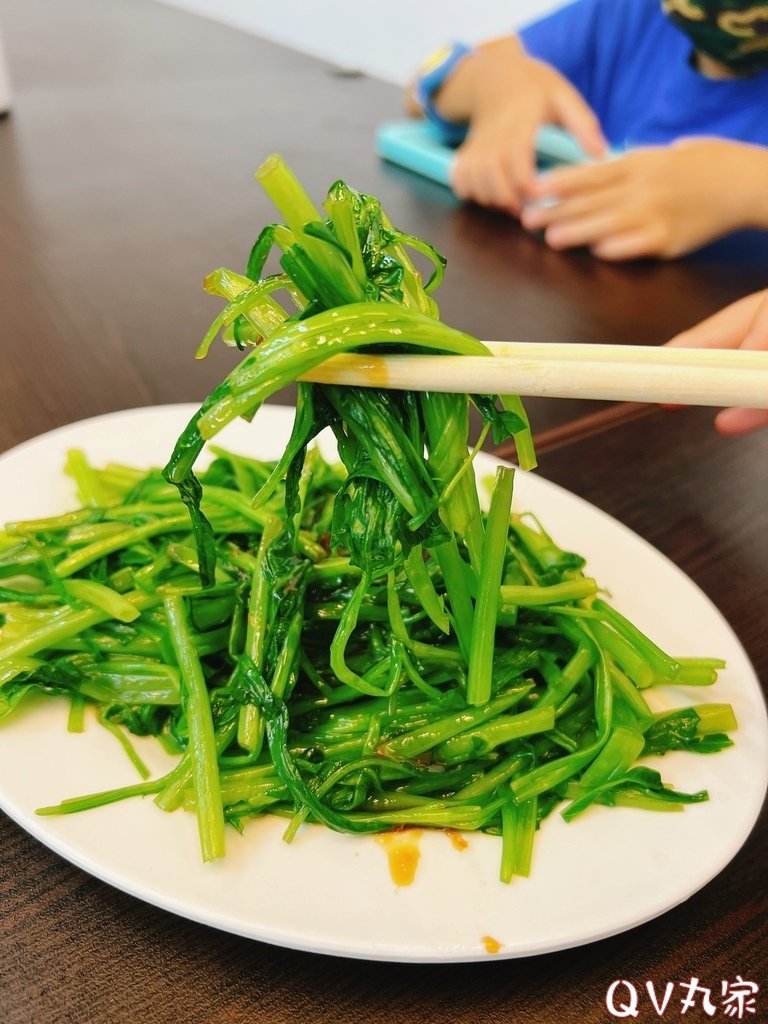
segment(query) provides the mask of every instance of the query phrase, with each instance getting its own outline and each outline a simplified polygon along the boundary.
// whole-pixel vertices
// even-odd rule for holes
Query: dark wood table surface
[[[147,0],[0,0],[0,17],[15,89],[14,113],[0,124],[0,450],[67,422],[117,409],[197,399],[230,367],[232,354],[221,347],[202,365],[191,359],[196,343],[218,306],[199,289],[202,275],[216,265],[241,266],[257,230],[273,216],[250,174],[267,153],[279,150],[317,197],[337,176],[381,197],[394,222],[432,240],[450,259],[441,301],[445,320],[485,338],[655,343],[768,281],[766,249],[722,244],[692,259],[668,264],[604,265],[583,253],[555,254],[500,215],[460,207],[445,190],[377,161],[371,141],[375,124],[400,113],[396,89]],[[614,979],[663,984],[697,977],[715,987],[739,975],[763,985],[768,951],[763,851],[768,831],[765,813],[748,842],[720,876],[685,904],[626,934],[574,950],[531,959],[455,966],[414,966],[347,961],[274,948],[193,924],[130,898],[70,866],[4,818],[0,822],[0,1020],[5,1024],[296,1021],[605,1021],[605,990]],[[736,629],[763,681],[768,677],[766,602],[768,568],[767,433],[729,442],[715,435],[708,410],[660,412],[542,456],[540,472],[617,516],[671,558],[715,601]],[[586,402],[531,401],[528,408],[538,431],[568,422],[589,411]],[[759,996],[755,1020],[768,1019],[768,990]],[[645,1002],[639,1020],[659,1019]],[[678,996],[664,1018],[681,1014]],[[686,1019],[708,1019],[696,1008]]]

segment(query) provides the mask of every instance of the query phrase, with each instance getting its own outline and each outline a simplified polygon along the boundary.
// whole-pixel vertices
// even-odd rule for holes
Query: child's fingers
[[[507,172],[508,184],[515,196],[515,209],[518,213],[526,197],[531,191],[533,187],[535,174],[534,129],[527,133],[523,134],[512,142],[506,152],[505,164]]]
[[[768,350],[768,291],[746,296],[725,308],[694,327],[678,335],[666,344],[678,347]],[[725,436],[739,436],[768,426],[768,410],[729,408],[720,412],[715,420],[716,429]]]
[[[451,182],[454,192],[461,198],[504,209],[515,214],[519,213],[526,195],[533,185],[535,165],[534,141],[537,125],[534,119],[522,117],[511,130],[505,125],[494,124],[472,132],[458,152],[452,169]]]
[[[670,340],[667,345],[677,347],[708,348],[738,348],[748,336],[760,304],[760,295],[753,294],[736,301],[693,327],[682,332]],[[758,343],[751,347],[762,347]]]
[[[656,255],[659,249],[659,243],[651,227],[644,227],[613,234],[602,239],[591,246],[591,253],[601,259],[608,261],[622,261]]]
[[[560,220],[567,220],[593,213],[602,209],[615,209],[620,207],[627,199],[623,189],[609,187],[604,190],[594,190],[579,194],[550,205],[527,205],[523,211],[521,218],[523,225],[530,230],[540,230]]]
[[[555,198],[562,199],[591,190],[600,189],[619,184],[624,177],[623,168],[619,168],[620,161],[613,161],[600,164],[590,164],[558,168],[541,175],[536,179],[531,194],[537,198]]]
[[[556,91],[553,97],[554,112],[565,129],[570,131],[588,154],[597,158],[605,156],[607,149],[607,144],[598,119],[594,112],[578,92],[564,81],[561,88]]]
[[[550,225],[545,232],[545,240],[552,248],[559,249],[581,246],[595,246],[610,237],[631,230],[634,226],[627,218],[626,210],[619,209],[603,209],[570,219],[558,221]]]
[[[469,178],[468,159],[459,153],[454,161],[450,173],[450,181],[452,190],[458,198],[463,199],[468,198],[468,182]]]
[[[768,350],[768,289],[762,295],[742,346],[743,349],[760,350]]]
[[[768,426],[768,410],[729,408],[719,413],[715,420],[716,429],[725,436],[738,436]]]
[[[504,160],[504,154],[499,152],[473,149],[457,159],[452,172],[452,188],[456,195],[461,199],[474,201],[487,206],[496,207],[516,213],[520,205],[519,195],[514,187]]]
[[[483,204],[515,212],[519,209],[520,203],[518,192],[510,175],[503,154],[497,154],[485,167],[479,187],[481,191],[480,200]]]

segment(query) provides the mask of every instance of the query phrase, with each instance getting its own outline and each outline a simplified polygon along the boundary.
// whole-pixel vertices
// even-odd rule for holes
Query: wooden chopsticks
[[[526,397],[554,397],[684,405],[731,406],[768,409],[768,352],[564,343],[485,342],[494,357],[441,355],[379,355],[357,354],[334,356],[301,378],[315,382],[396,389],[472,393],[516,394]]]
[[[619,403],[548,429],[537,431],[534,435],[534,444],[537,456],[562,448],[661,412],[661,408],[658,404],[640,403]],[[494,454],[504,456],[515,452],[515,441],[510,441],[492,449]]]

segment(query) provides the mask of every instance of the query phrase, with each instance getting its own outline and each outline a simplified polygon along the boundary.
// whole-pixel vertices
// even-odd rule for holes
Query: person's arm
[[[517,37],[509,36],[483,44],[461,61],[433,98],[435,109],[445,120],[469,124],[467,138],[458,151],[452,181],[455,192],[462,198],[518,213],[533,184],[535,169],[534,143],[537,130],[543,123],[556,123],[571,131],[587,152],[599,157],[605,150],[605,143],[596,117],[578,91],[552,66],[528,56]]]
[[[522,215],[522,223],[531,230],[544,230],[547,243],[557,249],[587,245],[595,255],[612,261],[646,256],[677,257],[718,237],[743,228],[768,229],[768,148],[715,138],[687,139],[667,146],[640,149],[605,164],[559,169],[541,177],[532,191],[539,200],[547,199],[551,206],[529,206]]]
[[[732,304],[690,329],[678,335],[669,342],[669,346],[697,348],[722,348],[768,350],[768,289],[748,296]],[[729,436],[744,434],[762,427],[768,427],[768,410],[730,408],[719,413],[715,420],[716,428],[722,433]]]

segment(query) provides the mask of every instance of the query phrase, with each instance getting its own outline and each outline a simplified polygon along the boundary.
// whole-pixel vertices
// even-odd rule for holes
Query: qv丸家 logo
[[[658,985],[651,980],[636,984],[625,979],[616,979],[607,989],[605,1001],[608,1012],[614,1018],[637,1018],[644,1007],[651,1008],[658,1017],[684,1016],[690,1012],[702,1010],[710,1018],[721,1014],[733,1021],[743,1020],[757,1013],[758,984],[737,974],[735,980],[721,980],[718,986],[703,985],[697,977],[678,982],[670,981]]]

